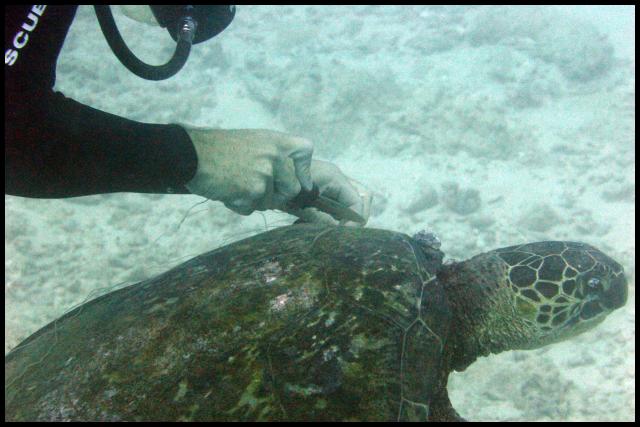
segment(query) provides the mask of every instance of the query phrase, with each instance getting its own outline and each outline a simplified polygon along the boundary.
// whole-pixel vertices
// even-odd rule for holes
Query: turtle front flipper
[[[461,417],[453,407],[451,403],[446,388],[440,394],[433,399],[430,404],[428,422],[466,422],[467,420]]]

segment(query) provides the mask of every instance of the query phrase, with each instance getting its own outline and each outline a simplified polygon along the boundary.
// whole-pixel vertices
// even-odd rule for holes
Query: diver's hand
[[[280,132],[265,130],[226,130],[188,127],[184,126],[194,145],[198,159],[198,168],[194,178],[185,185],[192,193],[223,202],[230,209],[243,215],[250,215],[254,210],[280,209],[284,210],[288,201],[295,197],[303,187],[309,191],[313,185],[310,168],[313,146],[311,142],[305,139],[291,136]]]
[[[307,222],[337,223],[331,216],[314,208],[295,210],[288,209],[289,201],[298,195],[303,187],[308,191],[312,189],[314,181],[318,186],[321,194],[353,209],[367,220],[372,196],[360,185],[350,180],[332,163],[311,160],[313,146],[310,141],[279,132],[266,130],[229,130],[198,128],[183,125],[194,145],[198,159],[198,168],[195,176],[186,186],[192,193],[223,202],[229,209],[246,216],[256,210],[279,209],[297,216]]]
[[[372,198],[371,193],[360,184],[344,175],[336,165],[328,162],[317,160],[313,160],[311,166],[311,174],[314,182],[318,185],[320,193],[324,197],[329,198],[353,210],[365,219],[365,223],[347,222],[341,221],[344,225],[357,226],[364,226],[369,217]],[[299,210],[287,209],[286,211],[298,217],[304,222],[308,222],[332,224],[338,224],[339,221],[326,213],[310,207]]]

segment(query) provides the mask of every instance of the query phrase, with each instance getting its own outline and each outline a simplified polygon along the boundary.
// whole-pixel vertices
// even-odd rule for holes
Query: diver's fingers
[[[281,163],[280,160],[274,170],[274,186],[273,203],[272,208],[277,209],[284,209],[289,201],[297,196],[301,190],[301,185],[296,175],[293,162],[290,158],[285,158]]]
[[[303,138],[293,137],[293,145],[288,155],[293,160],[296,177],[305,191],[311,191],[313,187],[313,182],[310,171],[313,151],[313,144],[308,140]]]
[[[370,214],[371,207],[373,198],[372,193],[363,185],[357,181],[350,178],[348,178],[350,182],[356,190],[358,194],[361,205],[360,204],[361,210],[355,210],[367,221],[368,221]],[[364,225],[363,223],[359,225]]]
[[[315,208],[308,207],[310,208],[298,209],[287,209],[286,212],[299,218],[304,222],[309,223],[323,224],[332,225],[337,225],[340,223],[328,214],[320,211]]]
[[[369,217],[372,197],[370,192],[361,184],[341,174],[341,178],[334,181],[322,189],[321,193],[324,197],[329,198],[354,211],[366,220],[364,223],[356,223],[361,226],[365,225]],[[353,222],[348,222],[347,225],[357,225]]]

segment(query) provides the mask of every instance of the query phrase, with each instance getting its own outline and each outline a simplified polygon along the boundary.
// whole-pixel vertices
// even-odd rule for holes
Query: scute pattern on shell
[[[33,335],[6,357],[6,418],[10,420],[219,420],[426,420],[432,388],[440,376],[442,351],[450,319],[442,289],[434,276],[442,257],[431,258],[407,235],[383,230],[297,225],[267,232],[199,256],[156,278],[108,294],[79,307]]]

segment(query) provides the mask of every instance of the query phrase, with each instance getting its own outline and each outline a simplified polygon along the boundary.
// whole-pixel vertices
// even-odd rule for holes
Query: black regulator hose
[[[164,80],[173,76],[183,67],[187,60],[189,55],[196,28],[196,23],[191,16],[185,16],[180,24],[176,49],[172,57],[166,64],[157,66],[147,64],[138,59],[128,47],[122,38],[118,30],[109,5],[93,5],[102,31],[110,47],[122,64],[139,77],[149,80]]]

